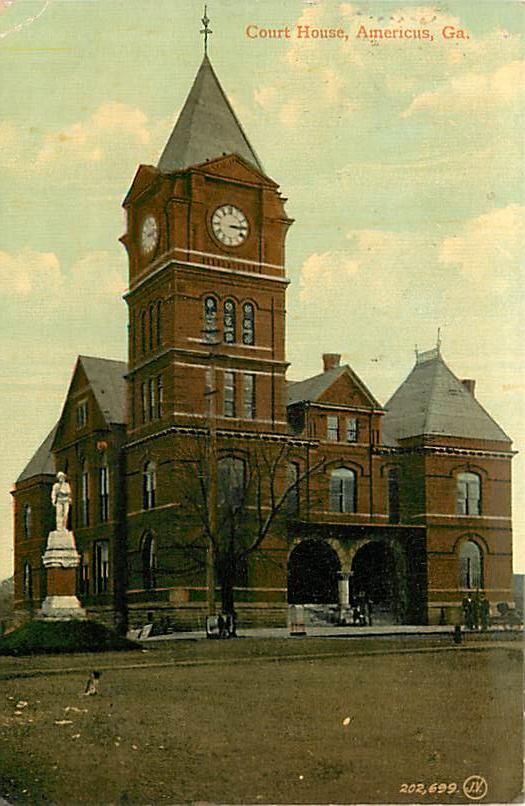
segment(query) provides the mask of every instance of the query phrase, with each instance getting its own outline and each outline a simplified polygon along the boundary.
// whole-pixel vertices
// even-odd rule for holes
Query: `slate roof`
[[[17,479],[17,483],[21,482],[40,475],[55,475],[55,467],[53,455],[51,449],[58,425],[57,423],[47,436],[31,459]]]
[[[79,356],[79,361],[82,365],[99,406],[108,423],[122,424],[126,423],[126,384],[125,377],[128,368],[126,362],[87,356]]]
[[[385,444],[395,444],[395,440],[422,435],[438,435],[481,440],[510,442],[510,439],[483,407],[446,365],[438,349],[434,349],[420,355],[410,374],[385,405],[386,412],[382,422]]]
[[[292,382],[288,382],[287,387],[288,405],[293,405],[300,402],[316,402],[323,395],[338,378],[348,373],[351,375],[353,381],[370,401],[374,408],[381,409],[381,405],[373,396],[362,381],[353,371],[349,365],[344,365],[332,368],[317,375],[302,381]]]
[[[205,56],[177,121],[158,163],[159,170],[164,173],[170,173],[217,158],[225,154],[237,154],[264,174],[263,168],[231,106],[223,90],[207,56]]]

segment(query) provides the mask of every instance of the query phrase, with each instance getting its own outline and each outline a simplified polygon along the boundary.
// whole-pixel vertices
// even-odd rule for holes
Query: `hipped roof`
[[[445,363],[438,348],[420,355],[410,374],[385,405],[386,413],[383,419],[383,430],[390,439],[398,440],[411,437],[426,435],[435,435],[482,440],[511,442],[510,438],[488,413],[461,381],[454,374]]]
[[[31,459],[17,479],[17,483],[21,482],[40,475],[55,475],[55,469],[54,458],[51,449],[58,425],[57,423],[47,436]]]

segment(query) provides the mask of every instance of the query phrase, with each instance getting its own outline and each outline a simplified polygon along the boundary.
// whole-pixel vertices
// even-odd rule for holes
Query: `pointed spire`
[[[170,173],[220,157],[225,154],[236,154],[245,160],[263,174],[264,169],[242,128],[212,67],[207,55],[205,55],[185,103],[169,139],[159,160],[158,167],[162,173]]]

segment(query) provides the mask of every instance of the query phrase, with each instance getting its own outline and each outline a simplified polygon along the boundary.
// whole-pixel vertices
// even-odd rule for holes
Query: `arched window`
[[[151,509],[155,507],[156,489],[156,466],[154,462],[149,461],[144,465],[143,476],[143,509]]]
[[[297,515],[299,511],[300,499],[299,483],[300,473],[300,464],[293,462],[288,465],[287,476],[288,493],[286,503],[288,513],[290,516]]]
[[[32,568],[30,562],[25,562],[23,570],[23,594],[25,599],[32,600],[33,596],[32,579]]]
[[[458,474],[457,479],[457,513],[463,515],[480,515],[481,509],[481,482],[480,478],[477,474],[468,472]]]
[[[156,304],[156,340],[157,346],[160,346],[162,342],[162,303],[159,299]]]
[[[217,300],[213,297],[209,296],[204,299],[204,338],[207,343],[215,343],[217,340]]]
[[[255,342],[255,314],[254,307],[252,303],[247,302],[243,304],[242,336],[243,345],[253,345]]]
[[[32,512],[30,504],[25,504],[23,511],[23,530],[24,538],[28,540],[31,536],[32,524]]]
[[[346,468],[340,468],[333,471],[330,478],[330,509],[332,512],[351,513],[356,511],[356,477],[355,472]]]
[[[143,355],[147,352],[147,332],[146,317],[146,313],[144,310],[141,314],[140,319],[141,343],[141,349]]]
[[[236,340],[236,310],[235,301],[229,299],[224,302],[223,328],[224,342],[227,344],[233,344]]]
[[[468,539],[461,547],[460,558],[460,589],[479,589],[483,588],[483,559],[481,550],[477,543]]]
[[[99,502],[100,518],[101,522],[107,522],[109,519],[109,472],[106,455],[103,456],[99,471]]]
[[[392,523],[399,523],[400,517],[399,479],[399,467],[389,468],[388,475],[388,509],[389,521]]]
[[[143,537],[142,552],[142,566],[143,584],[145,589],[156,588],[157,558],[156,541],[153,535],[148,533]]]
[[[89,472],[87,460],[84,459],[81,464],[81,526],[89,526]]]
[[[245,464],[243,460],[233,456],[227,456],[219,460],[217,466],[217,501],[219,506],[227,508],[233,511],[237,511],[244,501],[245,485]]]

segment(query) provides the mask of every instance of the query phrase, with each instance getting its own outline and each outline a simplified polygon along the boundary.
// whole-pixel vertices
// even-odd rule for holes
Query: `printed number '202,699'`
[[[458,789],[457,783],[453,782],[447,783],[443,782],[439,783],[435,782],[427,786],[426,784],[419,782],[421,783],[402,783],[400,787],[400,793],[425,795],[430,794],[454,794]]]

